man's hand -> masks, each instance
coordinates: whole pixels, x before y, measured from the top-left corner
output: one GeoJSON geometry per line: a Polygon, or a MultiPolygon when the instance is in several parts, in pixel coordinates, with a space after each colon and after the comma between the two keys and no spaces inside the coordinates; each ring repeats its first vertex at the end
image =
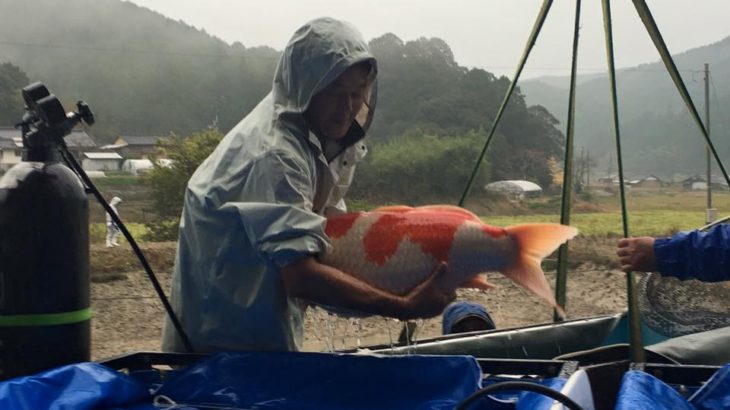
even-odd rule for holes
{"type": "Polygon", "coordinates": [[[655,270],[655,264],[654,245],[655,239],[652,237],[634,237],[621,239],[618,243],[617,252],[620,262],[622,270],[626,272],[632,271],[647,272],[651,272],[655,270]]]}
{"type": "Polygon", "coordinates": [[[445,307],[456,298],[455,289],[449,289],[446,285],[444,279],[447,269],[446,263],[442,262],[434,268],[429,278],[410,291],[405,297],[406,308],[404,314],[400,319],[424,318],[431,317],[441,314],[445,307]]]}
{"type": "Polygon", "coordinates": [[[397,295],[375,287],[337,269],[319,263],[315,258],[310,256],[282,268],[281,275],[286,290],[291,296],[328,306],[333,306],[371,314],[376,314],[406,320],[416,318],[432,317],[441,313],[446,306],[455,299],[455,290],[453,285],[449,285],[445,279],[446,263],[441,263],[435,267],[430,276],[406,295],[397,295]]]}

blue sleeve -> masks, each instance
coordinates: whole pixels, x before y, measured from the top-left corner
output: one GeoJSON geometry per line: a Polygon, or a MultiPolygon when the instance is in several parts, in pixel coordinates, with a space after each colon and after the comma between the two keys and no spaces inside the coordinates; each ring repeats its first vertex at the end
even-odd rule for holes
{"type": "Polygon", "coordinates": [[[697,231],[681,232],[668,238],[660,238],[655,241],[654,248],[657,271],[663,275],[676,277],[682,280],[693,278],[707,282],[730,280],[730,224],[720,224],[705,232],[697,231]]]}

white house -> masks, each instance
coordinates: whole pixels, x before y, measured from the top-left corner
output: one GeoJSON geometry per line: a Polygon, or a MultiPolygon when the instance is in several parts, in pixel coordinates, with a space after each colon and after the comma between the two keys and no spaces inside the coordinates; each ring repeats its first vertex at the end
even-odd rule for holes
{"type": "Polygon", "coordinates": [[[16,164],[20,162],[22,158],[22,140],[19,138],[6,139],[0,138],[0,171],[6,171],[16,164]]]}
{"type": "Polygon", "coordinates": [[[83,152],[82,167],[85,171],[119,171],[123,162],[123,158],[116,152],[83,152]]]}
{"type": "Polygon", "coordinates": [[[154,164],[148,159],[128,159],[124,161],[122,166],[122,170],[131,174],[137,176],[152,169],[154,164]]]}
{"type": "MultiPolygon", "coordinates": [[[[0,171],[6,170],[21,161],[23,145],[22,142],[22,135],[21,131],[12,127],[0,127],[0,171]]],[[[88,150],[93,150],[96,144],[90,136],[82,129],[73,129],[69,134],[64,137],[68,150],[78,161],[82,161],[82,152],[88,150]]]]}
{"type": "MultiPolygon", "coordinates": [[[[122,170],[131,174],[137,176],[146,172],[150,171],[154,167],[152,162],[148,159],[128,159],[124,161],[122,166],[122,170]]],[[[157,166],[168,168],[172,166],[173,160],[161,158],[157,160],[157,166]]]]}
{"type": "Polygon", "coordinates": [[[506,195],[514,199],[524,199],[525,197],[538,196],[542,193],[542,188],[538,185],[532,182],[524,180],[504,180],[490,183],[484,187],[487,192],[506,195]]]}

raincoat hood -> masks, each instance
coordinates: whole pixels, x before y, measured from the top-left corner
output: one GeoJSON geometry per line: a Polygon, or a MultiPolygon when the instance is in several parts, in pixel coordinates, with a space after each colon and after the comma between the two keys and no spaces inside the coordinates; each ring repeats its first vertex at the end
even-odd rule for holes
{"type": "MultiPolygon", "coordinates": [[[[325,17],[312,20],[295,32],[285,49],[277,67],[272,88],[276,116],[297,122],[304,121],[302,116],[307,109],[312,98],[336,79],[348,68],[356,64],[366,62],[370,64],[370,78],[374,80],[377,74],[377,64],[364,39],[357,29],[348,23],[325,17]]],[[[362,128],[362,134],[369,128],[374,113],[376,98],[376,85],[373,81],[362,109],[356,116],[357,125],[362,128]]]]}

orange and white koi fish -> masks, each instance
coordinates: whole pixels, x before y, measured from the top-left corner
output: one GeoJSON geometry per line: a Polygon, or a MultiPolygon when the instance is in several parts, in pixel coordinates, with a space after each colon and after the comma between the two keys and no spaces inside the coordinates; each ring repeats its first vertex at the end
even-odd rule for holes
{"type": "Polygon", "coordinates": [[[439,262],[446,262],[448,267],[445,279],[448,286],[487,289],[494,287],[486,281],[484,273],[498,271],[552,305],[557,305],[541,267],[541,261],[563,243],[572,238],[578,233],[576,228],[553,223],[530,223],[501,228],[488,225],[472,212],[456,206],[435,205],[421,207],[393,206],[379,208],[369,212],[356,212],[337,215],[328,218],[325,232],[332,241],[332,249],[320,257],[322,263],[335,267],[372,285],[395,294],[404,295],[428,277],[439,262]]]}

